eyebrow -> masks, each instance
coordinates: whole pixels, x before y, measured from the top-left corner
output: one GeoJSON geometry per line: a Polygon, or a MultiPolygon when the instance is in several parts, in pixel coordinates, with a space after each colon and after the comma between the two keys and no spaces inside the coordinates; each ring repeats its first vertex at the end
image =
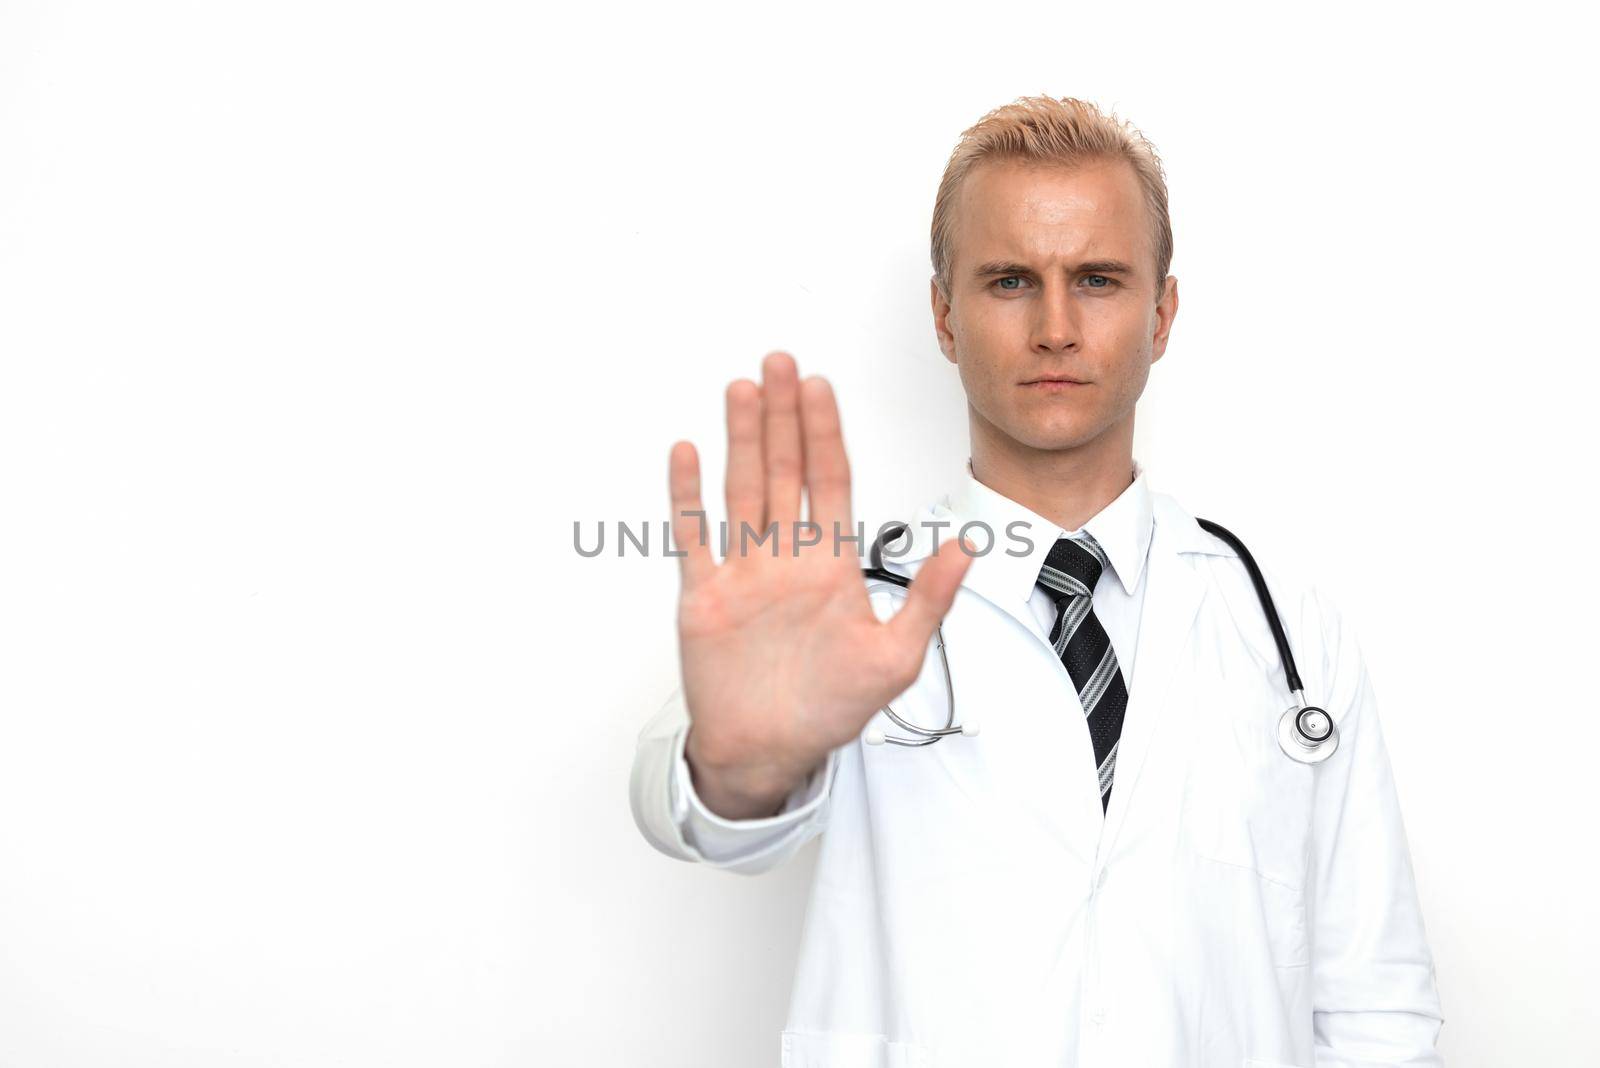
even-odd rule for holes
{"type": "MultiPolygon", "coordinates": [[[[1024,265],[1009,261],[993,261],[979,265],[975,270],[973,276],[980,279],[994,276],[1017,275],[1033,275],[1035,271],[1024,265]]],[[[1118,260],[1098,260],[1077,264],[1076,271],[1080,273],[1132,275],[1136,273],[1131,265],[1118,260]]]]}

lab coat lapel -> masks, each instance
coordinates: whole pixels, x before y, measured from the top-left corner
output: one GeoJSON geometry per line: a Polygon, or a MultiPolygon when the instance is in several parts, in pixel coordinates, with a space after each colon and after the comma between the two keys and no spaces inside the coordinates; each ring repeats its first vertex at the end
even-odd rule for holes
{"type": "Polygon", "coordinates": [[[1199,605],[1204,597],[1204,581],[1183,554],[1193,543],[1192,533],[1199,530],[1194,521],[1164,494],[1155,494],[1153,501],[1155,526],[1144,580],[1149,584],[1145,592],[1132,680],[1124,680],[1130,692],[1118,748],[1110,802],[1100,840],[1099,859],[1104,862],[1127,818],[1128,810],[1136,795],[1139,777],[1147,753],[1159,730],[1169,729],[1162,719],[1173,714],[1168,696],[1176,667],[1188,650],[1199,605]]]}

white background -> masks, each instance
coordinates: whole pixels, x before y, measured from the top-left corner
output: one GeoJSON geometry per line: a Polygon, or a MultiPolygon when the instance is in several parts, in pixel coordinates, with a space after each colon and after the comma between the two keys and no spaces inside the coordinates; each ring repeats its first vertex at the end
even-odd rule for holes
{"type": "Polygon", "coordinates": [[[1170,177],[1182,310],[1140,408],[1138,449],[1155,486],[1239,533],[1264,562],[1309,570],[1345,610],[1366,650],[1395,767],[1447,1017],[1442,1046],[1452,1067],[1597,1063],[1595,962],[1594,475],[1593,91],[1582,30],[1542,4],[1228,9],[1063,3],[869,8],[282,3],[4,4],[0,25],[0,1066],[774,1064],[814,850],[755,880],[660,857],[634,829],[625,794],[636,732],[675,684],[675,560],[577,556],[572,523],[664,520],[668,447],[689,437],[720,484],[723,386],[779,347],[836,384],[864,520],[893,519],[943,490],[967,453],[963,396],[930,326],[926,235],[937,181],[957,134],[991,108],[1031,93],[1088,96],[1138,123],[1162,151],[1170,177]]]}

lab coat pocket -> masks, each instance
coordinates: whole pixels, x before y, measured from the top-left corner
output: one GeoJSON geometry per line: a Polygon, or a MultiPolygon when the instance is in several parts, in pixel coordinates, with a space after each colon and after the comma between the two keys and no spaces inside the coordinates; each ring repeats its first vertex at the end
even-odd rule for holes
{"type": "Polygon", "coordinates": [[[885,1035],[847,1032],[822,1032],[786,1030],[782,1032],[782,1051],[781,1068],[931,1068],[932,1062],[929,1050],[922,1045],[888,1040],[885,1035]]]}
{"type": "Polygon", "coordinates": [[[1229,925],[1246,924],[1256,916],[1273,962],[1281,968],[1309,963],[1305,890],[1309,865],[1313,767],[1289,759],[1277,746],[1275,727],[1281,711],[1268,695],[1254,695],[1254,700],[1235,702],[1213,696],[1196,702],[1195,737],[1181,815],[1182,837],[1193,854],[1209,863],[1223,865],[1249,881],[1219,873],[1207,880],[1221,897],[1211,905],[1229,925]]]}
{"type": "Polygon", "coordinates": [[[1183,824],[1186,838],[1199,854],[1250,869],[1263,878],[1296,892],[1303,891],[1308,873],[1314,767],[1290,759],[1277,745],[1276,726],[1281,710],[1261,697],[1241,707],[1213,699],[1201,701],[1195,711],[1197,731],[1183,801],[1183,824]]]}

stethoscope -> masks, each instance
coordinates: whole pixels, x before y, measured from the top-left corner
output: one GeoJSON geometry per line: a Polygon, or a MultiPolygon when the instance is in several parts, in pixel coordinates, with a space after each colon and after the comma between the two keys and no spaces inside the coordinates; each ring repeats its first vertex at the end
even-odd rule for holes
{"type": "MultiPolygon", "coordinates": [[[[1292,759],[1305,764],[1316,764],[1332,756],[1338,745],[1338,733],[1332,717],[1322,708],[1306,704],[1302,683],[1279,616],[1259,568],[1243,542],[1220,525],[1205,519],[1196,519],[1201,527],[1232,545],[1243,560],[1265,614],[1285,672],[1286,683],[1295,701],[1279,719],[1277,737],[1281,750],[1292,759]]],[[[897,725],[917,736],[911,738],[887,735],[879,728],[868,729],[863,738],[870,745],[889,743],[904,746],[926,746],[954,734],[976,736],[978,725],[973,721],[956,725],[954,691],[941,623],[936,629],[935,641],[946,680],[948,716],[944,727],[928,729],[906,721],[887,704],[881,710],[897,725]]],[[[903,523],[886,526],[874,541],[869,554],[871,566],[862,569],[865,579],[886,582],[902,589],[908,589],[912,580],[883,568],[882,551],[885,541],[896,539],[908,529],[903,523]]]]}

